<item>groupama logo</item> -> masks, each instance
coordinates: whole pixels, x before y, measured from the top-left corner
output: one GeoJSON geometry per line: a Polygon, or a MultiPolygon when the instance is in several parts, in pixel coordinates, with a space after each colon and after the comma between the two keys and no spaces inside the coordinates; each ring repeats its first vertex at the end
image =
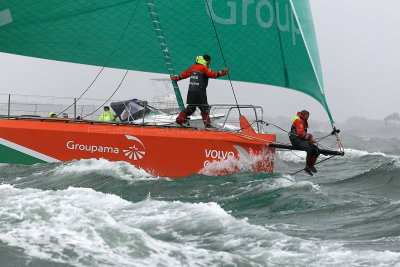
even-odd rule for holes
{"type": "Polygon", "coordinates": [[[133,136],[127,135],[125,135],[127,139],[133,141],[132,144],[133,145],[128,148],[130,149],[124,149],[123,152],[129,159],[134,160],[142,159],[145,155],[145,147],[143,143],[137,138],[133,136]]]}
{"type": "Polygon", "coordinates": [[[131,141],[130,146],[126,149],[120,149],[119,147],[107,145],[94,145],[81,143],[71,140],[66,143],[67,149],[71,150],[80,151],[84,151],[97,154],[101,153],[102,154],[120,154],[121,151],[127,157],[131,160],[139,160],[144,157],[146,153],[144,144],[137,138],[129,135],[125,135],[126,138],[131,141]]]}
{"type": "Polygon", "coordinates": [[[296,45],[296,35],[301,33],[296,20],[296,16],[290,3],[281,3],[269,0],[248,0],[224,1],[222,5],[220,1],[212,0],[208,0],[210,12],[208,10],[208,6],[206,5],[206,11],[217,23],[227,25],[236,25],[240,24],[244,26],[248,25],[250,21],[256,21],[261,28],[268,29],[272,27],[278,27],[281,32],[291,32],[294,46],[296,45]],[[219,13],[226,13],[230,15],[222,17],[219,13]],[[215,5],[218,5],[219,10],[217,13],[216,11],[215,5]]]}

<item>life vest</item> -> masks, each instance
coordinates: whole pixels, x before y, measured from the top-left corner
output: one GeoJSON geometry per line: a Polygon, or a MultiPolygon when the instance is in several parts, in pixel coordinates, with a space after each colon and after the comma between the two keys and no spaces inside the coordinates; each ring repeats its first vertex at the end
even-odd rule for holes
{"type": "Polygon", "coordinates": [[[100,116],[99,120],[102,121],[114,121],[115,119],[115,115],[113,114],[109,111],[104,111],[104,113],[100,116]]]}
{"type": "Polygon", "coordinates": [[[312,141],[313,139],[311,135],[307,133],[308,127],[308,123],[306,119],[302,116],[300,112],[298,112],[296,116],[292,119],[292,123],[291,130],[289,134],[290,138],[298,138],[312,141]]]}

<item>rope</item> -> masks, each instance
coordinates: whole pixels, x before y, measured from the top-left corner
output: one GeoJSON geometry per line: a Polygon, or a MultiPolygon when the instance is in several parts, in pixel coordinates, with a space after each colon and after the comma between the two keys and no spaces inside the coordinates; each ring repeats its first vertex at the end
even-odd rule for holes
{"type": "MultiPolygon", "coordinates": [[[[231,133],[238,136],[242,138],[250,139],[256,141],[263,142],[267,144],[271,143],[270,142],[257,138],[246,135],[236,131],[231,133]]],[[[252,123],[253,124],[257,122],[263,123],[264,124],[268,126],[268,125],[272,125],[282,130],[282,131],[289,132],[285,130],[276,125],[259,120],[252,123]]],[[[336,156],[337,155],[333,155],[316,163],[315,165],[317,165],[332,158],[336,156]]],[[[291,174],[289,175],[294,175],[304,170],[305,169],[302,169],[298,171],[291,174]]],[[[298,157],[302,157],[293,152],[292,150],[291,153],[298,157]]],[[[243,129],[247,129],[245,128],[252,127],[250,126],[252,125],[242,128],[243,129]]],[[[326,135],[328,136],[322,137],[325,138],[330,135],[326,135]]],[[[281,143],[276,141],[275,141],[275,143],[281,143]]],[[[317,145],[322,145],[318,143],[317,143],[317,145]]]]}
{"type": "MultiPolygon", "coordinates": [[[[332,135],[332,133],[331,133],[327,135],[322,137],[314,138],[314,139],[319,147],[320,146],[333,150],[334,148],[330,146],[326,145],[325,145],[319,142],[326,138],[332,135]]],[[[267,126],[271,125],[283,131],[284,132],[289,133],[287,134],[292,135],[294,134],[278,126],[271,123],[266,122],[261,120],[257,121],[255,121],[261,123],[267,126]]],[[[280,143],[283,144],[285,143],[277,142],[276,140],[276,143],[280,143]]],[[[338,139],[337,135],[336,138],[338,139]]]]}
{"type": "MultiPolygon", "coordinates": [[[[88,114],[82,117],[83,118],[85,118],[92,115],[96,112],[108,102],[115,94],[119,89],[124,81],[129,71],[130,70],[126,70],[124,75],[122,79],[117,87],[109,98],[101,105],[91,113],[88,114]]],[[[124,102],[125,107],[126,109],[126,106],[124,102]]]]}
{"type": "MultiPolygon", "coordinates": [[[[320,161],[315,164],[316,165],[328,160],[336,156],[337,155],[334,155],[330,156],[330,157],[320,161]]],[[[289,175],[294,175],[304,170],[305,169],[302,169],[298,171],[291,174],[289,175]]]]}
{"type": "MultiPolygon", "coordinates": [[[[206,0],[206,2],[208,10],[213,27],[217,40],[220,50],[224,63],[225,67],[227,67],[226,61],[224,55],[220,41],[212,15],[208,1],[209,0],[206,0]]],[[[234,97],[239,113],[240,117],[241,115],[241,113],[237,99],[233,86],[231,78],[229,72],[227,74],[230,84],[234,97]]]]}
{"type": "Polygon", "coordinates": [[[329,134],[327,135],[322,137],[316,138],[314,139],[317,141],[321,141],[326,138],[332,135],[333,134],[329,134]]]}
{"type": "MultiPolygon", "coordinates": [[[[128,28],[128,27],[131,23],[136,12],[140,2],[142,1],[140,0],[138,0],[137,4],[134,10],[119,39],[113,50],[109,56],[107,60],[98,73],[94,79],[82,94],[78,97],[74,103],[69,106],[57,115],[58,116],[66,111],[74,105],[75,105],[77,101],[81,99],[84,94],[91,88],[98,78],[108,64],[111,59],[117,50],[128,28]]],[[[94,113],[94,112],[90,114],[90,115],[94,113]]],[[[115,93],[114,91],[113,96],[115,93]]],[[[124,78],[126,76],[125,74],[124,78]]],[[[97,108],[96,112],[98,110],[97,108]]]]}
{"type": "MultiPolygon", "coordinates": [[[[100,106],[91,113],[90,113],[86,115],[82,117],[85,118],[92,115],[102,108],[101,107],[105,105],[118,91],[122,85],[126,78],[129,72],[129,70],[126,70],[118,86],[117,87],[109,97],[108,99],[103,102],[100,106]]],[[[143,36],[146,28],[144,26],[143,29],[140,35],[140,40],[143,39],[143,36]]],[[[123,105],[124,105],[126,110],[128,110],[129,114],[130,117],[131,115],[130,111],[128,108],[125,103],[125,101],[122,101],[123,105]]],[[[137,5],[133,14],[132,13],[131,21],[135,12],[138,6],[138,5],[137,5]]],[[[140,44],[140,42],[138,42],[137,45],[137,49],[139,48],[140,44]]],[[[138,2],[139,5],[139,3],[142,0],[138,0],[140,1],[138,2]]]]}

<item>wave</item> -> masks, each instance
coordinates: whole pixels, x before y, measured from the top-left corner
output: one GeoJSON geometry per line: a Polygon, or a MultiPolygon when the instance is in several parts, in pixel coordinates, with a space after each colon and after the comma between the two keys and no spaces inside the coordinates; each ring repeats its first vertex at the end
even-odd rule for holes
{"type": "Polygon", "coordinates": [[[95,172],[100,172],[105,175],[108,175],[114,178],[121,179],[130,180],[128,181],[143,179],[151,179],[158,178],[154,176],[141,169],[139,169],[129,163],[121,161],[119,162],[112,162],[105,159],[85,159],[81,160],[76,160],[62,164],[56,167],[53,174],[58,175],[81,174],[95,172]]]}
{"type": "Polygon", "coordinates": [[[400,159],[400,156],[396,155],[392,155],[377,151],[378,152],[371,152],[360,150],[350,148],[346,148],[348,149],[345,149],[345,157],[350,158],[358,158],[368,156],[377,156],[387,158],[396,159],[400,159]]]}
{"type": "MultiPolygon", "coordinates": [[[[400,156],[391,154],[387,154],[379,151],[371,152],[349,148],[344,151],[346,152],[344,156],[338,156],[331,158],[327,156],[321,155],[318,157],[317,164],[318,164],[317,169],[322,171],[314,175],[323,183],[331,183],[332,181],[345,180],[364,173],[369,170],[376,168],[384,164],[391,162],[397,166],[400,165],[400,156]]],[[[306,154],[305,152],[279,151],[275,160],[275,172],[282,173],[292,173],[298,170],[298,168],[304,168],[306,154]]],[[[300,178],[307,175],[302,172],[295,176],[300,178]]]]}
{"type": "MultiPolygon", "coordinates": [[[[273,168],[268,164],[273,157],[273,155],[267,151],[263,151],[262,153],[258,154],[254,154],[252,151],[249,153],[244,150],[240,147],[239,157],[237,158],[233,156],[228,156],[224,159],[216,160],[207,163],[199,173],[204,175],[213,176],[223,174],[235,173],[244,172],[251,172],[255,169],[269,171],[273,168]]],[[[237,149],[235,145],[236,150],[237,149]]]]}
{"type": "Polygon", "coordinates": [[[387,161],[379,162],[377,166],[368,168],[363,172],[354,176],[349,177],[343,180],[337,181],[332,182],[331,184],[342,185],[349,183],[357,183],[365,189],[376,189],[377,186],[383,186],[389,189],[398,190],[400,187],[400,159],[396,158],[388,162],[387,161]]]}
{"type": "MultiPolygon", "coordinates": [[[[387,154],[382,152],[376,151],[378,152],[371,152],[360,150],[350,148],[346,148],[345,151],[344,159],[351,159],[360,158],[368,156],[376,156],[384,158],[396,159],[400,160],[400,156],[396,155],[387,154]]],[[[277,151],[276,153],[278,158],[281,160],[288,162],[299,163],[303,163],[305,159],[306,155],[306,152],[302,151],[277,151]]],[[[320,155],[320,159],[326,158],[326,156],[322,155],[320,155]]],[[[333,159],[339,159],[339,161],[342,157],[338,156],[333,159]]]]}
{"type": "Polygon", "coordinates": [[[35,189],[20,189],[7,185],[0,185],[0,241],[10,247],[22,249],[29,257],[77,266],[156,266],[191,266],[250,265],[254,266],[277,265],[298,265],[302,262],[306,265],[335,265],[396,264],[400,259],[400,253],[350,250],[339,243],[296,238],[271,230],[266,227],[249,223],[247,219],[237,219],[215,202],[201,203],[186,203],[179,201],[160,201],[149,198],[137,203],[132,203],[112,194],[106,194],[89,189],[76,188],[54,191],[46,191],[35,189]]]}
{"type": "Polygon", "coordinates": [[[71,187],[89,188],[100,192],[118,195],[132,202],[142,201],[150,193],[156,198],[171,200],[179,200],[192,202],[223,201],[244,196],[254,197],[280,189],[297,190],[308,190],[319,186],[307,181],[297,181],[288,175],[265,173],[241,173],[229,174],[218,177],[211,177],[200,174],[195,174],[184,178],[174,179],[155,177],[125,162],[112,162],[102,159],[89,159],[61,163],[41,164],[30,166],[19,166],[6,174],[3,171],[0,183],[12,184],[15,188],[34,188],[44,190],[64,190],[71,187]]]}
{"type": "Polygon", "coordinates": [[[103,182],[120,184],[133,183],[148,180],[155,180],[159,178],[145,172],[126,162],[113,162],[103,159],[85,159],[83,160],[76,160],[68,162],[38,164],[28,166],[22,165],[11,165],[0,168],[1,177],[0,182],[12,184],[24,188],[32,188],[47,189],[51,188],[56,189],[63,189],[69,186],[84,187],[91,187],[103,182]]]}

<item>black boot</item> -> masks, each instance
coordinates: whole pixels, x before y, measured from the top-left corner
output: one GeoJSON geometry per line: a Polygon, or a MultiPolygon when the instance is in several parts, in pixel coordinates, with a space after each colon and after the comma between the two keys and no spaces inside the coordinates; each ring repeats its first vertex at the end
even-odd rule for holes
{"type": "Polygon", "coordinates": [[[306,167],[312,171],[312,172],[317,173],[317,171],[315,167],[313,166],[315,165],[309,165],[306,167]]]}
{"type": "Polygon", "coordinates": [[[311,176],[313,176],[313,174],[311,170],[310,170],[308,166],[307,165],[304,169],[306,173],[310,175],[311,176]]]}
{"type": "Polygon", "coordinates": [[[189,127],[190,124],[189,124],[187,115],[185,111],[181,111],[178,117],[176,118],[176,122],[179,126],[184,127],[189,127]]]}

